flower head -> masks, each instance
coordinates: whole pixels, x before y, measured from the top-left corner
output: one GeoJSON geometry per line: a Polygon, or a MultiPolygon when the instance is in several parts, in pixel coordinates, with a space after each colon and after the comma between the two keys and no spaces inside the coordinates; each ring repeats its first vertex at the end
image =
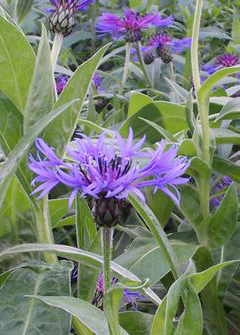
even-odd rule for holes
{"type": "Polygon", "coordinates": [[[56,85],[57,93],[60,94],[61,94],[61,93],[68,81],[68,77],[64,76],[60,76],[56,78],[56,85]]]}
{"type": "Polygon", "coordinates": [[[110,13],[105,13],[100,17],[96,26],[99,33],[104,34],[110,34],[116,39],[124,37],[127,42],[131,42],[140,41],[142,37],[142,31],[154,26],[162,27],[166,27],[170,26],[173,22],[173,17],[171,16],[164,19],[157,13],[151,13],[144,15],[129,9],[126,9],[124,13],[124,18],[121,18],[114,14],[110,13]]]}
{"type": "Polygon", "coordinates": [[[81,139],[76,139],[76,149],[65,148],[70,159],[65,163],[57,157],[52,148],[50,148],[40,139],[35,140],[38,151],[45,156],[43,160],[38,152],[37,160],[30,156],[29,168],[38,175],[33,181],[43,183],[32,193],[41,192],[39,198],[40,198],[50,191],[56,184],[61,183],[69,187],[72,191],[69,200],[69,204],[71,205],[78,191],[84,196],[88,195],[96,199],[98,213],[94,216],[101,221],[114,222],[114,212],[117,212],[117,216],[119,217],[121,210],[119,203],[128,196],[129,192],[133,191],[144,201],[145,199],[141,189],[150,186],[155,190],[160,189],[168,195],[175,203],[179,205],[180,199],[180,194],[176,186],[188,182],[188,178],[181,177],[185,172],[189,164],[188,160],[184,157],[177,157],[177,146],[172,146],[166,149],[166,141],[161,141],[155,151],[146,151],[144,152],[140,150],[145,140],[145,136],[135,145],[133,141],[133,133],[130,127],[129,136],[125,141],[119,133],[115,133],[115,139],[107,140],[104,133],[95,143],[88,137],[83,134],[81,139]],[[117,140],[117,149],[114,148],[117,140]]]}
{"type": "Polygon", "coordinates": [[[77,11],[82,11],[87,9],[88,7],[94,0],[49,0],[54,7],[54,9],[47,10],[50,12],[54,12],[50,20],[50,29],[55,33],[59,33],[63,35],[63,36],[67,36],[72,32],[75,25],[75,21],[74,16],[77,11]]]}
{"type": "MultiPolygon", "coordinates": [[[[212,195],[211,206],[213,208],[215,208],[219,206],[223,198],[225,193],[224,190],[226,190],[231,184],[233,180],[229,177],[227,176],[223,176],[215,185],[212,190],[211,195],[212,195]],[[219,194],[220,193],[222,194],[219,194]]],[[[216,177],[213,179],[216,180],[216,177]]]]}
{"type": "Polygon", "coordinates": [[[206,64],[201,67],[201,69],[211,75],[215,72],[223,68],[230,67],[234,66],[239,65],[239,56],[232,53],[224,53],[224,54],[217,56],[213,62],[210,63],[212,64],[206,64]]]}
{"type": "Polygon", "coordinates": [[[173,57],[172,58],[172,53],[179,53],[185,51],[186,49],[191,47],[191,38],[187,38],[179,39],[174,38],[170,35],[165,33],[160,33],[154,36],[153,36],[148,40],[147,45],[147,46],[143,48],[143,50],[145,54],[152,53],[154,49],[159,57],[161,58],[164,63],[169,63],[172,61],[173,57]]]}

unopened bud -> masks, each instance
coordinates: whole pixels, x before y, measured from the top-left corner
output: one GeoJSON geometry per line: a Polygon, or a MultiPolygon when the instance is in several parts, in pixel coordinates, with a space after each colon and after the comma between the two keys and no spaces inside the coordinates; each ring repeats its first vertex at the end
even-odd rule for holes
{"type": "Polygon", "coordinates": [[[73,30],[75,25],[74,13],[73,9],[69,8],[66,6],[62,6],[57,9],[56,10],[50,19],[50,28],[52,32],[62,34],[63,36],[67,36],[72,33],[73,30]]]}
{"type": "Polygon", "coordinates": [[[173,61],[173,57],[171,53],[171,52],[168,47],[164,46],[162,46],[157,48],[157,53],[158,55],[164,63],[168,64],[173,61]]]}

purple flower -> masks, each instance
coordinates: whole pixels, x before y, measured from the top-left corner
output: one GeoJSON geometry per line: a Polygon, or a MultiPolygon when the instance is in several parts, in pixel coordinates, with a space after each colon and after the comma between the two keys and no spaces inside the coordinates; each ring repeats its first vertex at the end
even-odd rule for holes
{"type": "MultiPolygon", "coordinates": [[[[218,193],[223,191],[229,187],[232,182],[232,180],[231,178],[227,176],[223,176],[215,185],[212,190],[211,195],[212,195],[211,206],[213,208],[215,208],[219,206],[224,196],[225,192],[223,194],[217,195],[218,193]],[[214,196],[215,195],[217,196],[214,196]]],[[[216,176],[214,179],[216,180],[216,176]]]]}
{"type": "Polygon", "coordinates": [[[94,0],[49,0],[50,3],[56,8],[52,9],[48,9],[49,12],[53,12],[62,8],[66,10],[71,10],[73,14],[78,11],[83,11],[87,9],[89,5],[93,3],[94,0]]]}
{"type": "Polygon", "coordinates": [[[61,94],[61,93],[68,81],[68,77],[64,76],[60,76],[56,78],[56,85],[57,93],[60,94],[61,94]]]}
{"type": "MultiPolygon", "coordinates": [[[[63,76],[63,75],[56,78],[56,83],[57,93],[60,94],[66,85],[69,79],[67,76],[63,76]]],[[[97,90],[101,90],[102,77],[100,75],[96,74],[94,74],[92,81],[92,87],[93,85],[96,89],[97,90]]]]}
{"type": "Polygon", "coordinates": [[[50,191],[56,184],[61,183],[69,187],[72,191],[69,201],[70,206],[79,191],[83,196],[89,195],[96,199],[106,199],[108,205],[116,199],[124,199],[128,196],[129,192],[133,191],[144,201],[145,199],[141,189],[150,186],[155,190],[160,189],[164,192],[179,206],[180,200],[180,194],[176,186],[188,182],[188,178],[181,177],[185,172],[189,165],[189,163],[186,157],[177,157],[178,148],[175,146],[166,147],[166,141],[162,141],[157,144],[157,150],[140,151],[145,139],[145,135],[139,142],[134,143],[132,130],[130,127],[128,139],[124,140],[116,131],[114,139],[107,139],[103,133],[95,143],[88,137],[82,134],[82,139],[76,139],[76,150],[71,150],[66,148],[69,158],[69,162],[64,162],[57,157],[52,149],[47,146],[41,139],[37,139],[36,144],[37,148],[45,157],[43,160],[38,153],[37,160],[30,156],[29,168],[38,175],[33,181],[42,183],[33,193],[41,191],[39,198],[40,198],[50,191]],[[118,149],[115,149],[116,141],[118,149]]]}
{"type": "MultiPolygon", "coordinates": [[[[145,300],[145,297],[140,294],[139,292],[133,291],[127,289],[123,289],[123,296],[122,303],[126,304],[131,304],[135,311],[136,309],[137,311],[137,304],[136,306],[137,300],[145,300]]],[[[95,295],[92,303],[97,306],[99,306],[99,303],[103,301],[102,300],[104,296],[104,285],[103,274],[101,273],[99,277],[97,282],[95,295]]],[[[111,280],[111,285],[114,286],[117,282],[118,281],[114,276],[111,280]]]]}
{"type": "Polygon", "coordinates": [[[75,21],[74,16],[77,11],[82,11],[87,9],[89,5],[93,3],[94,0],[49,0],[54,7],[55,8],[49,9],[46,11],[54,13],[50,19],[50,28],[52,32],[56,33],[61,34],[64,36],[68,36],[72,32],[75,25],[75,21]]]}
{"type": "Polygon", "coordinates": [[[116,39],[124,37],[127,42],[131,42],[140,41],[142,37],[142,31],[154,26],[161,27],[166,27],[170,26],[173,22],[173,18],[174,17],[170,16],[164,19],[157,13],[151,13],[143,15],[130,9],[126,9],[123,16],[125,17],[121,18],[114,14],[110,13],[104,13],[99,19],[96,26],[98,33],[105,34],[110,34],[116,39]]]}
{"type": "Polygon", "coordinates": [[[236,55],[231,53],[224,53],[224,54],[217,56],[212,64],[206,64],[201,67],[201,69],[211,75],[215,72],[223,68],[235,66],[239,64],[239,56],[236,55]]]}
{"type": "Polygon", "coordinates": [[[144,53],[147,54],[152,53],[154,49],[155,49],[158,56],[166,63],[170,63],[172,60],[172,53],[179,53],[185,51],[186,49],[191,47],[191,42],[192,42],[191,38],[187,38],[179,39],[174,38],[168,34],[164,33],[160,33],[154,36],[153,36],[148,40],[147,45],[147,46],[143,48],[144,53]]]}
{"type": "Polygon", "coordinates": [[[96,74],[94,74],[92,82],[92,84],[97,90],[101,90],[102,78],[100,75],[96,74]]]}

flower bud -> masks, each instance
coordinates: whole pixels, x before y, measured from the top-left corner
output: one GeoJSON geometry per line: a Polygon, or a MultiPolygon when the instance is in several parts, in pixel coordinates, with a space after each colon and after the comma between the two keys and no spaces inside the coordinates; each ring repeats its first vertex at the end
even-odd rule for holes
{"type": "Polygon", "coordinates": [[[154,62],[154,56],[151,52],[147,52],[143,55],[144,61],[144,63],[147,65],[149,65],[154,62]]]}
{"type": "Polygon", "coordinates": [[[121,212],[122,212],[121,208],[121,204],[122,200],[120,200],[114,197],[110,198],[105,198],[104,196],[102,197],[94,200],[93,212],[97,223],[100,226],[105,226],[112,227],[116,225],[120,222],[121,212]]]}
{"type": "Polygon", "coordinates": [[[67,36],[72,33],[73,30],[75,25],[74,12],[74,11],[71,7],[66,4],[61,6],[55,10],[55,11],[50,19],[50,28],[52,32],[62,34],[63,36],[67,36]]]}
{"type": "Polygon", "coordinates": [[[173,57],[171,53],[171,52],[167,46],[161,46],[156,49],[158,55],[164,63],[168,64],[173,61],[173,57]]]}

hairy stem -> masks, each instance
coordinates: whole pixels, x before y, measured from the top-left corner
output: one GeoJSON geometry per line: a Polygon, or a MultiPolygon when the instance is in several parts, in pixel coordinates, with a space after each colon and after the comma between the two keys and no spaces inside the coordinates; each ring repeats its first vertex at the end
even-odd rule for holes
{"type": "MultiPolygon", "coordinates": [[[[38,207],[34,207],[34,209],[36,220],[36,224],[38,241],[39,243],[50,244],[54,244],[53,233],[52,235],[52,230],[49,219],[48,202],[48,197],[46,196],[42,199],[41,199],[39,203],[40,203],[38,207]]],[[[57,261],[57,257],[55,254],[48,252],[47,251],[44,255],[45,261],[50,264],[58,262],[57,261]]]]}
{"type": "Polygon", "coordinates": [[[130,61],[130,57],[132,45],[132,43],[128,42],[126,44],[126,53],[125,60],[124,71],[122,81],[122,87],[119,88],[119,95],[122,95],[123,93],[124,87],[126,82],[128,78],[129,70],[130,61]]]}
{"type": "MultiPolygon", "coordinates": [[[[203,5],[203,0],[197,0],[194,19],[192,39],[191,55],[192,69],[193,79],[194,85],[196,92],[197,97],[199,114],[201,123],[201,131],[202,141],[201,145],[202,151],[200,155],[202,159],[204,159],[209,166],[211,165],[210,150],[210,129],[208,115],[208,106],[204,100],[199,95],[199,91],[201,87],[201,84],[199,68],[198,47],[199,34],[201,18],[202,11],[203,5]]],[[[202,174],[199,179],[199,190],[202,212],[205,218],[209,215],[210,210],[209,205],[209,195],[210,191],[209,184],[209,178],[202,174]]]]}
{"type": "Polygon", "coordinates": [[[154,87],[147,71],[146,66],[144,62],[141,50],[141,47],[140,42],[137,42],[136,47],[137,56],[142,70],[145,77],[150,87],[150,88],[154,89],[154,87]]]}
{"type": "Polygon", "coordinates": [[[106,226],[101,227],[102,245],[103,257],[104,261],[103,266],[104,287],[105,293],[110,287],[111,289],[111,257],[112,253],[113,233],[113,229],[112,227],[110,228],[106,226]]]}

